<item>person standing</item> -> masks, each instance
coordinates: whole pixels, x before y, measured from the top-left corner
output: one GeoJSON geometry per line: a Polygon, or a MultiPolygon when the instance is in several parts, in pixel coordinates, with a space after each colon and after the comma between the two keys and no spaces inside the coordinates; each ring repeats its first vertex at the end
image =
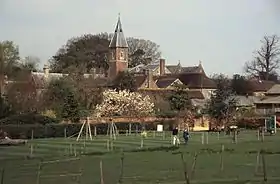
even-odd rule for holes
{"type": "Polygon", "coordinates": [[[177,127],[175,127],[172,132],[173,138],[173,145],[176,146],[174,145],[179,145],[180,143],[180,141],[178,137],[178,132],[179,132],[177,127]]]}
{"type": "Polygon", "coordinates": [[[183,133],[183,137],[185,141],[185,144],[187,144],[190,136],[188,131],[186,128],[183,133]]]}

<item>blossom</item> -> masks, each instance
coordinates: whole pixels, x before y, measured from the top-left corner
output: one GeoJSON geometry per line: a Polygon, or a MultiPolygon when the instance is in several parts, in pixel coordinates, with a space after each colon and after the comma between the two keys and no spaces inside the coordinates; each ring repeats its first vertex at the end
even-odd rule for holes
{"type": "Polygon", "coordinates": [[[104,117],[119,116],[128,116],[135,117],[146,116],[153,113],[154,109],[154,104],[151,100],[149,96],[144,96],[137,92],[130,92],[126,90],[118,91],[109,89],[103,92],[103,99],[102,103],[96,106],[95,113],[94,115],[97,117],[106,116],[104,117]]]}

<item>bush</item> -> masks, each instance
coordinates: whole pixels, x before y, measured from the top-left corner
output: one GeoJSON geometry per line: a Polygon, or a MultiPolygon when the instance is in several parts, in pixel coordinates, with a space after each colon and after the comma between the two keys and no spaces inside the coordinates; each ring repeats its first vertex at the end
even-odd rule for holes
{"type": "Polygon", "coordinates": [[[57,119],[45,116],[40,114],[32,113],[27,113],[25,114],[19,114],[10,116],[0,120],[0,124],[5,124],[3,125],[11,124],[18,125],[25,124],[23,125],[30,124],[39,124],[43,125],[47,124],[56,123],[60,122],[57,119]]]}

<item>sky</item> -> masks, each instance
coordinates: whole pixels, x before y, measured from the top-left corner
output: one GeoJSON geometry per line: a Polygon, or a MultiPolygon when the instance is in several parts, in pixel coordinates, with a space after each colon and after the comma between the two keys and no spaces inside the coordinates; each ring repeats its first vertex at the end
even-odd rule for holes
{"type": "Polygon", "coordinates": [[[243,67],[245,62],[252,59],[253,52],[261,46],[260,40],[266,35],[276,34],[280,36],[280,0],[274,0],[151,0],[39,0],[0,0],[0,41],[11,40],[19,45],[21,58],[30,55],[40,57],[42,67],[69,38],[79,36],[86,33],[96,34],[102,32],[113,32],[120,12],[125,36],[147,39],[157,43],[167,64],[177,64],[179,60],[183,66],[198,65],[200,60],[208,75],[215,73],[224,73],[230,75],[244,72],[243,67]]]}

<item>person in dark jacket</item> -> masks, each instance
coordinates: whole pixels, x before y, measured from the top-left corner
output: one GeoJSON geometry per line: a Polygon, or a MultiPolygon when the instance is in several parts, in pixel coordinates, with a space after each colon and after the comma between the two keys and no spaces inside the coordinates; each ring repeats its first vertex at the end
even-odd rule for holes
{"type": "Polygon", "coordinates": [[[172,130],[173,140],[173,144],[174,146],[180,144],[180,141],[178,137],[178,133],[179,131],[177,127],[176,127],[172,130]]]}
{"type": "Polygon", "coordinates": [[[185,141],[185,144],[187,144],[189,140],[190,136],[188,130],[185,129],[183,133],[183,137],[185,141]]]}

